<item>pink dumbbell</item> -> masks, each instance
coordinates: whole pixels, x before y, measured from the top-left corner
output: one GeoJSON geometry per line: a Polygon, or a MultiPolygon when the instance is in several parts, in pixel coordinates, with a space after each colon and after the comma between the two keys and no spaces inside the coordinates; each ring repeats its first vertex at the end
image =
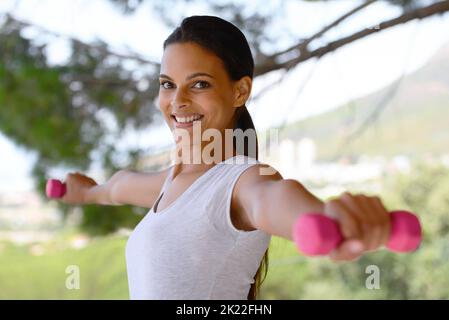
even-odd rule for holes
{"type": "Polygon", "coordinates": [[[46,191],[47,197],[52,198],[59,198],[63,197],[66,192],[66,184],[61,182],[61,181],[54,179],[49,179],[47,182],[46,187],[46,191]]]}
{"type": "MultiPolygon", "coordinates": [[[[339,246],[343,239],[338,222],[331,218],[322,214],[312,213],[300,215],[293,227],[293,238],[300,252],[308,256],[313,256],[326,255],[339,246]]],[[[408,252],[416,250],[420,244],[421,240],[421,227],[418,218],[410,212],[401,210],[401,211],[391,211],[391,231],[389,240],[386,247],[393,252],[408,252]]]]}

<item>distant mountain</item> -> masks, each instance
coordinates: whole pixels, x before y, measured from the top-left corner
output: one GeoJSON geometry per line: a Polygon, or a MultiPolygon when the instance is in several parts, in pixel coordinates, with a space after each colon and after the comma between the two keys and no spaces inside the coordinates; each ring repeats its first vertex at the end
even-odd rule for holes
{"type": "Polygon", "coordinates": [[[449,43],[443,47],[421,68],[413,73],[406,76],[400,82],[396,82],[378,91],[330,111],[289,125],[280,133],[280,138],[300,139],[302,137],[309,137],[316,140],[319,159],[333,159],[342,155],[361,154],[390,156],[394,154],[402,154],[413,156],[425,153],[431,153],[437,155],[449,152],[449,43]],[[362,134],[355,134],[370,115],[376,119],[362,134]],[[380,105],[383,110],[377,117],[375,111],[380,105]],[[348,138],[352,135],[353,139],[348,143],[348,138]]]}

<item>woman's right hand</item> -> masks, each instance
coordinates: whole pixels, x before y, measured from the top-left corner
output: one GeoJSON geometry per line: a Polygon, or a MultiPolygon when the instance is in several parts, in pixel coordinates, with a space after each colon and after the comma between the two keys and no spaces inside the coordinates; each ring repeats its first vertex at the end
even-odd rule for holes
{"type": "Polygon", "coordinates": [[[77,173],[71,173],[67,174],[65,181],[66,187],[66,192],[62,198],[60,199],[63,203],[75,205],[79,205],[86,204],[86,194],[89,189],[97,185],[97,183],[91,178],[80,173],[76,172],[77,173]]]}

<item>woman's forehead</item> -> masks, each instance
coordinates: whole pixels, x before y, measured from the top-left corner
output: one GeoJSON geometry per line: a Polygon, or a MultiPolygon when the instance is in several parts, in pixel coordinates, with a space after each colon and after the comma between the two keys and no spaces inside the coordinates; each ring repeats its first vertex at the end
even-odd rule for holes
{"type": "Polygon", "coordinates": [[[171,77],[179,77],[184,78],[189,75],[198,72],[202,72],[210,74],[215,77],[222,77],[224,70],[222,61],[214,54],[197,45],[188,43],[182,43],[180,44],[174,44],[168,45],[164,51],[161,63],[161,74],[165,74],[171,77]]]}

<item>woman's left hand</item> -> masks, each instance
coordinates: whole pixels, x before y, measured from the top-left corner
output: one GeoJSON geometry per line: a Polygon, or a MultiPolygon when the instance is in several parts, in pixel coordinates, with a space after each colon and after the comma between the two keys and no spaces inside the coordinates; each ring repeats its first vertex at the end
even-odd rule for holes
{"type": "Polygon", "coordinates": [[[390,232],[390,214],[386,209],[378,197],[366,196],[362,194],[353,195],[349,192],[345,192],[338,198],[325,202],[324,213],[338,221],[344,240],[329,256],[334,261],[350,261],[358,259],[364,252],[375,250],[388,243],[390,232]]]}

